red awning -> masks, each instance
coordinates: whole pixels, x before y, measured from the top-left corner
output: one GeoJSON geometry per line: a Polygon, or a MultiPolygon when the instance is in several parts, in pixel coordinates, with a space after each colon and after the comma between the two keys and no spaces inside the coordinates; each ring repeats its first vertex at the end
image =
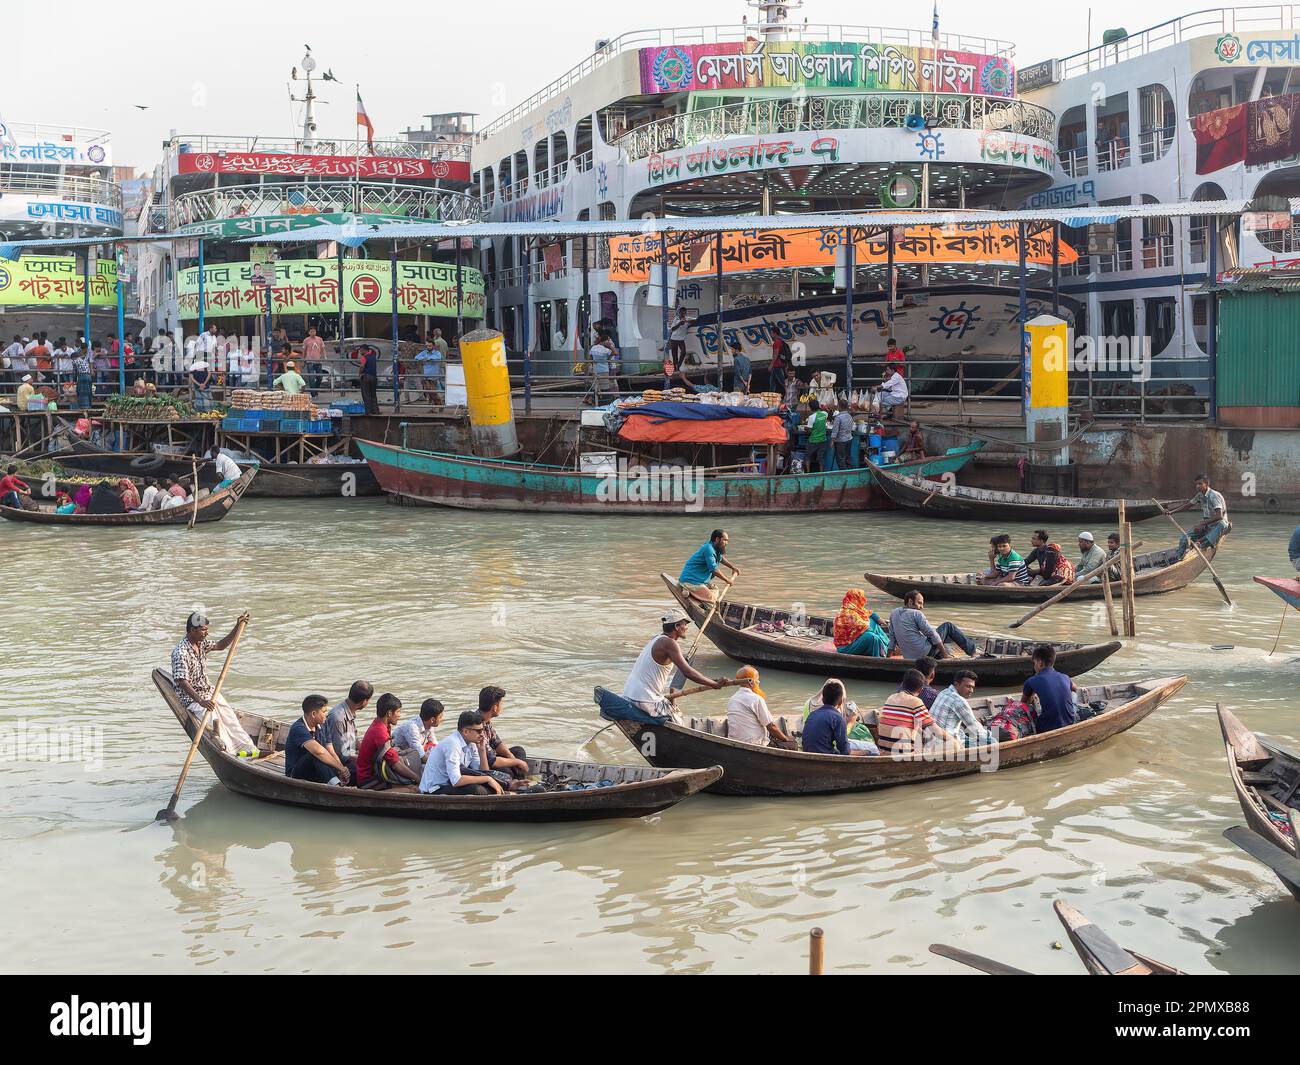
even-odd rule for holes
{"type": "Polygon", "coordinates": [[[774,415],[760,418],[731,418],[719,420],[683,420],[661,421],[647,417],[629,417],[619,431],[621,438],[631,441],[662,443],[682,443],[756,445],[783,444],[788,439],[782,419],[774,415]]]}

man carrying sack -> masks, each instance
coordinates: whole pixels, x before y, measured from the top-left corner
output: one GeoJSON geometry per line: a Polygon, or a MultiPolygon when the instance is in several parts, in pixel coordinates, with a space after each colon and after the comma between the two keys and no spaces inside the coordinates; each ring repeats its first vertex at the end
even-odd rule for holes
{"type": "Polygon", "coordinates": [[[242,622],[245,626],[250,618],[247,613],[241,615],[230,632],[218,642],[208,638],[209,626],[208,618],[200,612],[194,612],[187,618],[185,637],[172,650],[171,669],[174,686],[186,708],[201,720],[207,710],[214,710],[211,729],[224,750],[237,756],[253,759],[258,756],[257,744],[243,728],[237,712],[221,693],[213,700],[213,686],[207,675],[206,660],[210,652],[224,650],[233,642],[242,622]]]}

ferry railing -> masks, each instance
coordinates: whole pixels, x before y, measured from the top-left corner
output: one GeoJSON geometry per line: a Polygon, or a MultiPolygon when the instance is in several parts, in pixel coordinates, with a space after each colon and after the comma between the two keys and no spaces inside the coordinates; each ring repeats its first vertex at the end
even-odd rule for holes
{"type": "Polygon", "coordinates": [[[1125,137],[1118,137],[1098,142],[1098,173],[1110,172],[1128,166],[1130,161],[1130,152],[1129,139],[1125,137]]]}
{"type": "Polygon", "coordinates": [[[115,182],[93,177],[65,175],[27,171],[6,165],[0,167],[0,189],[7,193],[14,193],[57,196],[64,199],[101,205],[121,211],[123,204],[121,188],[115,182]]]}
{"type": "Polygon", "coordinates": [[[1076,178],[1086,176],[1089,172],[1089,162],[1086,148],[1078,148],[1065,151],[1058,151],[1058,159],[1061,168],[1066,175],[1076,178]]]}
{"type": "Polygon", "coordinates": [[[402,139],[375,140],[372,147],[363,139],[314,140],[310,147],[305,147],[300,139],[284,138],[213,136],[200,134],[174,137],[168,146],[177,153],[201,153],[218,154],[224,152],[319,155],[348,157],[373,155],[377,156],[451,161],[468,160],[470,156],[470,142],[418,141],[402,139]]]}
{"type": "Polygon", "coordinates": [[[172,202],[168,219],[172,227],[226,218],[297,213],[352,213],[397,215],[403,217],[449,221],[479,221],[483,214],[478,198],[469,193],[390,183],[338,181],[241,185],[199,190],[177,196],[172,202]]]}
{"type": "MultiPolygon", "coordinates": [[[[756,27],[733,24],[633,31],[603,43],[601,47],[554,81],[502,115],[476,134],[478,142],[486,141],[548,101],[558,97],[601,65],[626,51],[643,48],[744,42],[752,40],[756,27]]],[[[824,24],[792,24],[783,40],[770,40],[768,46],[800,41],[839,42],[920,47],[932,47],[931,34],[922,30],[824,24]]],[[[940,48],[1015,58],[1015,45],[993,38],[958,34],[940,34],[940,48]]]]}
{"type": "Polygon", "coordinates": [[[1154,162],[1164,157],[1172,147],[1173,141],[1173,130],[1171,126],[1157,129],[1146,129],[1141,131],[1139,137],[1139,144],[1140,162],[1145,163],[1154,162]]]}
{"type": "Polygon", "coordinates": [[[1280,230],[1261,230],[1254,233],[1255,238],[1265,249],[1277,253],[1293,254],[1300,250],[1300,228],[1293,218],[1292,224],[1289,228],[1280,230]]]}
{"type": "Polygon", "coordinates": [[[587,172],[592,168],[593,162],[593,152],[589,150],[573,157],[572,161],[574,170],[579,173],[583,173],[587,172]]]}
{"type": "Polygon", "coordinates": [[[1198,37],[1218,35],[1236,32],[1253,32],[1275,30],[1289,31],[1300,26],[1300,6],[1289,5],[1256,5],[1233,8],[1206,9],[1164,22],[1135,33],[1116,43],[1099,45],[1063,58],[1059,61],[1062,80],[1105,67],[1198,37]]]}
{"type": "Polygon", "coordinates": [[[1133,266],[1132,240],[1121,240],[1116,242],[1116,251],[1109,255],[1098,256],[1098,263],[1100,272],[1105,273],[1119,272],[1132,270],[1133,266]]]}
{"type": "Polygon", "coordinates": [[[1054,138],[1055,116],[1050,110],[1024,101],[992,97],[913,93],[873,93],[813,96],[800,99],[759,99],[687,112],[634,127],[614,141],[629,162],[663,152],[743,135],[763,136],[798,132],[890,128],[905,128],[909,117],[919,116],[947,128],[986,130],[1030,136],[1051,142],[1054,138]]]}

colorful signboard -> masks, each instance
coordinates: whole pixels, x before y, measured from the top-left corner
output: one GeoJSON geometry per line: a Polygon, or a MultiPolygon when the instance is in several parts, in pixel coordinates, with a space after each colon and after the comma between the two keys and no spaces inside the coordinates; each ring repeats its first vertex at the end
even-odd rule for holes
{"type": "Polygon", "coordinates": [[[77,132],[42,132],[41,127],[22,123],[0,123],[0,162],[84,166],[112,166],[111,145],[106,137],[101,139],[78,136],[77,132]]]}
{"type": "MultiPolygon", "coordinates": [[[[339,290],[338,261],[331,259],[283,260],[274,264],[274,281],[271,287],[272,307],[275,314],[338,314],[339,290]]],[[[400,260],[397,265],[398,313],[438,316],[456,316],[456,267],[452,264],[400,260]]],[[[255,285],[253,262],[211,265],[204,268],[204,317],[259,315],[266,309],[265,288],[255,285]]],[[[391,311],[391,266],[388,260],[344,259],[343,264],[343,308],[344,312],[387,313],[391,311]]],[[[463,268],[462,310],[465,317],[481,318],[484,313],[484,277],[475,269],[463,268]]],[[[198,318],[198,267],[179,271],[178,292],[179,315],[183,319],[198,318]]]]}
{"type": "MultiPolygon", "coordinates": [[[[81,264],[72,256],[25,256],[16,261],[0,260],[0,306],[83,306],[85,292],[81,264]]],[[[97,307],[116,306],[116,264],[109,258],[94,263],[90,279],[90,304],[97,307]]]]}
{"type": "Polygon", "coordinates": [[[122,212],[113,207],[104,207],[99,204],[68,200],[56,200],[40,196],[23,196],[7,192],[0,200],[0,220],[29,222],[38,225],[44,222],[67,222],[80,225],[99,226],[120,230],[122,226],[122,212]]]}
{"type": "Polygon", "coordinates": [[[178,173],[183,174],[244,174],[297,177],[406,179],[411,180],[444,180],[467,183],[471,178],[468,161],[433,160],[399,157],[280,154],[230,151],[217,153],[183,152],[178,156],[178,173]]]}
{"type": "MultiPolygon", "coordinates": [[[[1019,243],[1016,225],[996,223],[971,223],[949,226],[912,225],[895,229],[894,260],[896,264],[948,262],[1018,264],[1019,243]]],[[[723,234],[722,269],[724,273],[758,270],[835,266],[837,250],[845,238],[843,230],[793,229],[757,231],[732,231],[723,234]]],[[[650,270],[661,262],[663,242],[660,234],[610,237],[610,281],[638,283],[650,280],[650,270]]],[[[715,272],[713,234],[669,234],[668,239],[668,261],[679,268],[681,276],[712,276],[715,272]]],[[[859,231],[855,232],[856,261],[859,265],[886,264],[889,255],[886,235],[859,231]]],[[[1032,264],[1051,266],[1053,256],[1053,237],[1049,226],[1029,235],[1026,256],[1032,264]]],[[[1058,253],[1061,265],[1075,262],[1078,254],[1063,242],[1058,253]]]]}
{"type": "Polygon", "coordinates": [[[1015,71],[1010,61],[1003,57],[946,49],[840,42],[769,42],[750,41],[640,49],[639,58],[642,93],[651,93],[748,88],[848,88],[866,91],[929,92],[1011,97],[1014,93],[1015,71]]]}
{"type": "Polygon", "coordinates": [[[1246,67],[1257,66],[1289,66],[1300,64],[1300,32],[1277,30],[1251,33],[1233,33],[1199,39],[1192,44],[1194,68],[1232,66],[1246,67]]]}
{"type": "Polygon", "coordinates": [[[372,214],[329,213],[312,213],[314,214],[264,215],[207,221],[181,226],[177,231],[193,237],[237,238],[287,232],[326,224],[337,225],[356,223],[362,225],[384,224],[395,221],[409,221],[407,217],[372,214]]]}

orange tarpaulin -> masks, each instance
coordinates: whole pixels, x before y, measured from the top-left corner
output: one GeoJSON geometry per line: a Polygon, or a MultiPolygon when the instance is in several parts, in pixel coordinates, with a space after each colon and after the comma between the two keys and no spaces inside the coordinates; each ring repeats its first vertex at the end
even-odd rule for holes
{"type": "MultiPolygon", "coordinates": [[[[943,226],[919,225],[894,229],[894,260],[896,265],[946,262],[1019,264],[1018,226],[1012,223],[980,223],[943,226]]],[[[845,239],[843,229],[734,230],[722,234],[722,269],[724,273],[769,269],[835,266],[838,249],[845,239]]],[[[641,283],[650,279],[650,269],[661,262],[663,234],[635,234],[609,238],[610,280],[641,283]]],[[[715,274],[715,234],[667,234],[669,265],[678,266],[682,277],[706,277],[715,274]]],[[[855,230],[855,252],[857,265],[882,265],[888,262],[888,239],[885,233],[872,233],[860,228],[855,230]]],[[[1026,251],[1027,262],[1050,267],[1053,254],[1053,234],[1050,226],[1029,232],[1026,251]]],[[[1062,265],[1077,262],[1078,255],[1066,242],[1060,243],[1059,260],[1062,265]]]]}
{"type": "Polygon", "coordinates": [[[782,419],[776,416],[757,418],[733,418],[714,420],[663,420],[644,416],[628,417],[619,431],[619,435],[626,440],[659,443],[698,443],[748,445],[784,444],[788,438],[782,419]]]}

